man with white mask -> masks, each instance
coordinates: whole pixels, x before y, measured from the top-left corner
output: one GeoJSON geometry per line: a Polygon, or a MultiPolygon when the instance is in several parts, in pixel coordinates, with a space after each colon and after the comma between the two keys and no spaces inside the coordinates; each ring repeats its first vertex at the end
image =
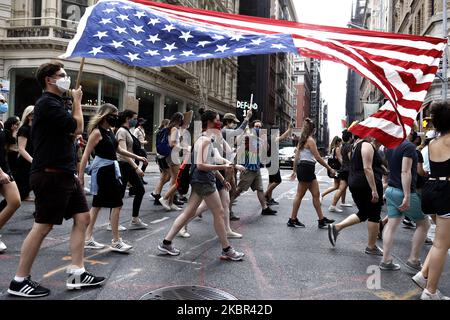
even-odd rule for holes
{"type": "Polygon", "coordinates": [[[68,277],[66,284],[67,289],[78,289],[102,284],[106,278],[95,276],[84,269],[84,244],[86,229],[90,222],[89,210],[83,188],[76,174],[75,136],[81,134],[84,126],[81,105],[82,94],[81,87],[70,91],[73,98],[73,109],[71,115],[65,108],[62,96],[70,87],[70,79],[60,62],[43,63],[37,70],[36,77],[44,92],[35,104],[32,130],[34,156],[31,169],[30,185],[35,195],[35,221],[22,246],[19,266],[8,290],[10,294],[23,297],[39,297],[48,295],[51,291],[31,279],[31,268],[43,241],[54,225],[61,225],[63,220],[73,219],[73,226],[70,239],[70,247],[72,263],[67,269],[68,277]]]}

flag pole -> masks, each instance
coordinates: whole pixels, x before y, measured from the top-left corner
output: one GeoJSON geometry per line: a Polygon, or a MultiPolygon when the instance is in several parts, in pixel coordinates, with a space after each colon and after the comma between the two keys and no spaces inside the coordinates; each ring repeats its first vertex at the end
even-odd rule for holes
{"type": "Polygon", "coordinates": [[[85,61],[85,57],[82,57],[81,59],[80,66],[76,82],[75,89],[78,89],[80,85],[81,78],[81,74],[82,76],[85,61]]]}

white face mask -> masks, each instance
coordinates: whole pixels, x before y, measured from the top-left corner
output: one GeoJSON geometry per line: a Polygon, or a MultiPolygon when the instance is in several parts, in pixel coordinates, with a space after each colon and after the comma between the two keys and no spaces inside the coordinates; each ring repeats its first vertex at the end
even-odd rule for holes
{"type": "Polygon", "coordinates": [[[62,93],[63,93],[69,90],[70,89],[71,81],[70,77],[66,77],[64,78],[60,78],[54,83],[62,93]]]}

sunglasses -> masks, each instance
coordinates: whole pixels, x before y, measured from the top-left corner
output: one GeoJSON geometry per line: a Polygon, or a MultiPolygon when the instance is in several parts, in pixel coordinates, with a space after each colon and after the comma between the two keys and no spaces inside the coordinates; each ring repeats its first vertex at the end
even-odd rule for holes
{"type": "Polygon", "coordinates": [[[0,100],[0,103],[5,103],[7,101],[5,100],[0,100]]]}

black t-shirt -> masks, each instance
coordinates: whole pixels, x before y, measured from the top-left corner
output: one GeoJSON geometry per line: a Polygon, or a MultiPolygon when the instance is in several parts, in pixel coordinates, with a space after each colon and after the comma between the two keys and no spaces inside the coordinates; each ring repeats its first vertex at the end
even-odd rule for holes
{"type": "Polygon", "coordinates": [[[31,139],[31,128],[29,125],[25,124],[19,128],[17,135],[17,137],[23,137],[27,139],[27,141],[25,149],[32,157],[33,155],[33,147],[31,139]]]}
{"type": "MultiPolygon", "coordinates": [[[[362,154],[362,147],[363,143],[369,143],[364,140],[353,146],[352,151],[352,157],[350,160],[349,186],[353,188],[366,188],[370,187],[367,179],[365,174],[363,161],[362,154]]],[[[378,186],[382,184],[382,161],[380,156],[376,149],[372,145],[374,152],[372,163],[372,169],[374,174],[375,182],[378,186]]]]}
{"type": "Polygon", "coordinates": [[[389,186],[402,190],[401,171],[402,173],[402,162],[404,157],[411,158],[413,162],[411,169],[412,178],[411,185],[411,192],[415,192],[416,188],[417,176],[417,164],[418,160],[416,148],[414,144],[409,141],[404,140],[398,147],[394,149],[386,149],[386,157],[388,161],[389,165],[389,180],[388,182],[389,186]]]}
{"type": "Polygon", "coordinates": [[[75,140],[73,135],[77,127],[76,121],[64,107],[63,99],[59,96],[49,92],[45,92],[38,100],[35,105],[33,122],[31,130],[31,134],[34,153],[33,161],[31,171],[32,173],[42,171],[47,168],[63,170],[69,172],[76,173],[76,151],[75,140]]]}
{"type": "MultiPolygon", "coordinates": [[[[422,189],[425,184],[426,180],[427,180],[426,178],[421,176],[418,173],[417,176],[417,181],[416,188],[418,189],[422,189]]],[[[418,164],[422,164],[423,166],[424,160],[424,159],[420,151],[418,150],[416,150],[418,158],[418,164]]]]}

